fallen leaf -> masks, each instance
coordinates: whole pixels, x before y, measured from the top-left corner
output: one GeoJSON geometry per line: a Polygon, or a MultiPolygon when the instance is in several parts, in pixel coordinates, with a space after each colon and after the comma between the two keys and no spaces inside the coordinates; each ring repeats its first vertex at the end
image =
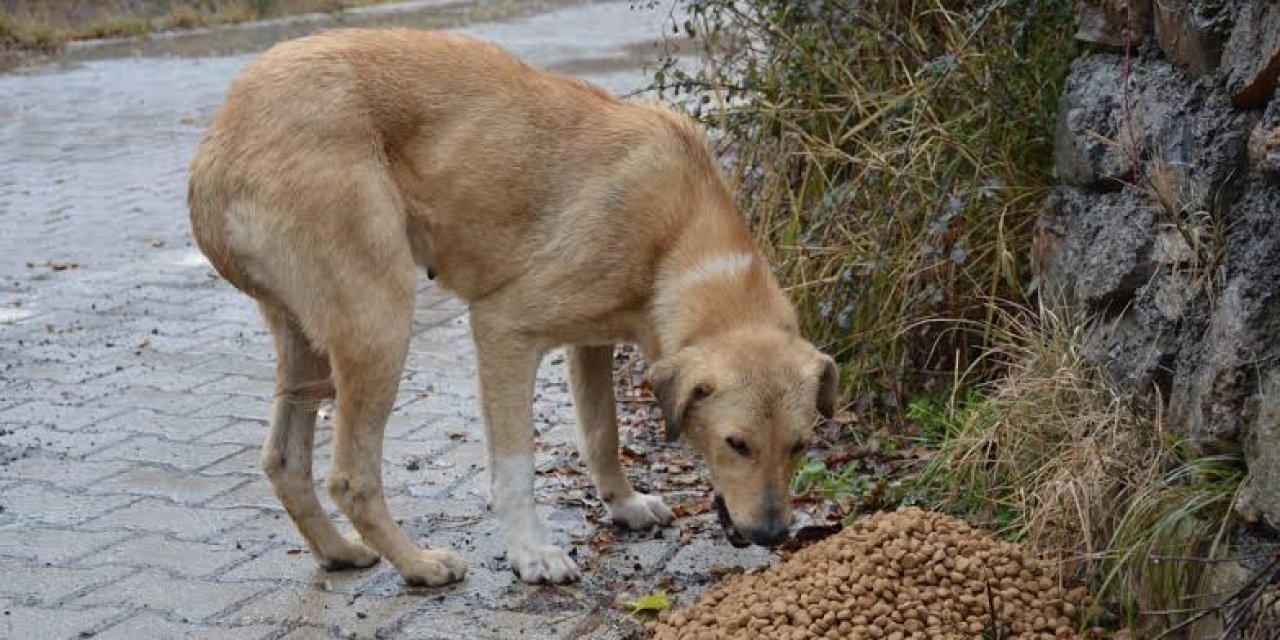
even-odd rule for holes
{"type": "Polygon", "coordinates": [[[710,505],[705,502],[692,503],[688,502],[680,502],[672,506],[671,509],[674,515],[679,518],[699,515],[710,511],[710,505]]]}
{"type": "Polygon", "coordinates": [[[631,615],[638,615],[642,614],[655,615],[664,611],[671,607],[671,602],[666,591],[662,590],[657,590],[639,597],[625,604],[631,615]]]}

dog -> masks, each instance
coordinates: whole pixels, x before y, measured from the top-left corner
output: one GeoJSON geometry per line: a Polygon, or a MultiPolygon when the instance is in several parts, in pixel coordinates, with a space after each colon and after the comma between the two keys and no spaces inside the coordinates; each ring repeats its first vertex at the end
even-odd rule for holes
{"type": "Polygon", "coordinates": [[[586,82],[530,66],[496,45],[464,36],[404,29],[342,29],[278,44],[255,60],[236,78],[191,161],[188,198],[193,237],[218,274],[256,300],[273,338],[277,359],[276,397],[261,464],[275,492],[320,564],[330,570],[369,566],[385,556],[410,585],[444,585],[464,578],[467,564],[453,551],[418,548],[397,525],[384,499],[380,465],[384,432],[409,346],[416,285],[421,269],[467,305],[477,357],[492,506],[501,523],[509,565],[527,583],[565,583],[580,577],[574,561],[552,542],[546,525],[535,512],[532,402],[536,370],[545,351],[565,346],[582,459],[613,521],[636,530],[671,523],[673,514],[660,498],[635,491],[620,466],[611,367],[615,343],[636,343],[651,364],[649,375],[670,439],[683,436],[709,464],[718,514],[732,543],[775,545],[787,538],[791,517],[789,483],[818,415],[832,416],[838,376],[833,361],[800,336],[796,312],[777,283],[739,213],[703,132],[685,117],[660,106],[626,102],[586,82]],[[325,488],[356,529],[345,537],[327,517],[314,490],[311,463],[317,403],[337,396],[332,467],[325,488]]]}

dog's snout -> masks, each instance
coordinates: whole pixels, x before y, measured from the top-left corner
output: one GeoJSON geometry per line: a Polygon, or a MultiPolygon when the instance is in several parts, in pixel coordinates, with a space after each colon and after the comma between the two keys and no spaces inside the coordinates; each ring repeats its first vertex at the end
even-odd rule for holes
{"type": "Polygon", "coordinates": [[[788,538],[789,532],[789,526],[780,518],[775,519],[771,519],[759,527],[753,528],[745,532],[748,538],[754,543],[761,546],[770,547],[775,547],[781,544],[788,538]]]}

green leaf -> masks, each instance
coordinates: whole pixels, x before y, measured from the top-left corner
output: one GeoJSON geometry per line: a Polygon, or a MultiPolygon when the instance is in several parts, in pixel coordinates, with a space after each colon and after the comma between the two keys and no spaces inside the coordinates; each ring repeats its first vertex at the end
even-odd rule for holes
{"type": "Polygon", "coordinates": [[[639,597],[625,604],[631,615],[648,614],[655,615],[670,608],[671,602],[667,593],[663,590],[657,590],[639,597]]]}

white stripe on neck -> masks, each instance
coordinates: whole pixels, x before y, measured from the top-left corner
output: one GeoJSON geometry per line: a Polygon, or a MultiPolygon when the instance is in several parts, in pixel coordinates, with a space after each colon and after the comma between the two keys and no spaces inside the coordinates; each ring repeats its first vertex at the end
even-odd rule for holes
{"type": "Polygon", "coordinates": [[[682,272],[661,285],[655,296],[654,309],[659,319],[669,318],[678,305],[681,297],[688,290],[714,280],[736,277],[746,274],[754,263],[755,259],[754,253],[744,251],[740,252],[716,254],[709,257],[682,272]]]}
{"type": "Polygon", "coordinates": [[[749,252],[737,252],[712,256],[681,273],[674,281],[670,287],[669,292],[674,293],[697,286],[712,279],[734,277],[745,273],[749,270],[755,259],[753,254],[749,252]]]}

